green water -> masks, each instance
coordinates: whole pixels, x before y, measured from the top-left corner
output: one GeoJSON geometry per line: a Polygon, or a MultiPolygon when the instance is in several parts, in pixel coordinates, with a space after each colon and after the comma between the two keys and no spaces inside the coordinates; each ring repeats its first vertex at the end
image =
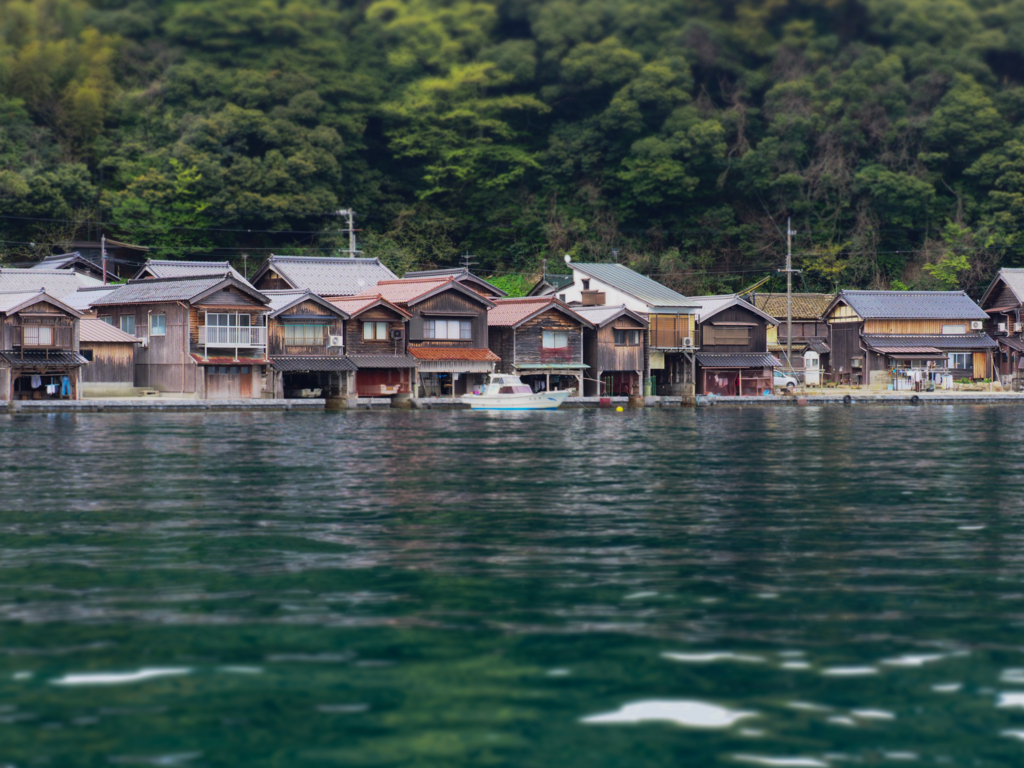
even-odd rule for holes
{"type": "Polygon", "coordinates": [[[0,417],[6,447],[0,468],[0,766],[551,766],[563,768],[730,765],[794,766],[897,765],[1007,766],[1024,764],[1024,489],[1019,460],[1024,408],[890,407],[588,411],[524,414],[409,412],[350,414],[163,414],[0,417]]]}

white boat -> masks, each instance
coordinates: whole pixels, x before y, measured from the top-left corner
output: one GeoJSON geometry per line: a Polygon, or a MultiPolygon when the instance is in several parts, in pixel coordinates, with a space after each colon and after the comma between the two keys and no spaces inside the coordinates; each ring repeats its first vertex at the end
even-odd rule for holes
{"type": "Polygon", "coordinates": [[[481,393],[463,395],[462,400],[470,405],[472,410],[555,410],[571,395],[569,390],[533,392],[530,386],[523,384],[518,376],[503,374],[490,374],[488,382],[481,393]]]}

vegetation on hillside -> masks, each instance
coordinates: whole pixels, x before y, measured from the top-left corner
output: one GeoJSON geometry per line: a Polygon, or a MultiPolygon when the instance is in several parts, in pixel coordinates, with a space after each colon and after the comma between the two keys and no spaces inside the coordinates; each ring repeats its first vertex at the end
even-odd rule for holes
{"type": "Polygon", "coordinates": [[[163,256],[335,252],[347,243],[336,208],[355,208],[363,250],[399,268],[453,265],[468,250],[483,273],[536,273],[544,257],[623,261],[687,293],[734,289],[782,265],[786,216],[793,217],[795,261],[809,290],[842,285],[978,289],[999,266],[1024,265],[1024,0],[149,0],[0,0],[0,187],[4,255],[13,260],[104,228],[121,239],[149,244],[163,256]]]}

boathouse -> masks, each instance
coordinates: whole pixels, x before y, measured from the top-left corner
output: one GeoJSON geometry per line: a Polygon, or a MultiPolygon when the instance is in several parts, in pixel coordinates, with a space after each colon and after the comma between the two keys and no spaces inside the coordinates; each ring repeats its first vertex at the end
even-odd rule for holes
{"type": "Polygon", "coordinates": [[[141,340],[135,336],[122,331],[108,322],[89,317],[81,317],[80,322],[80,354],[89,363],[82,368],[82,385],[84,397],[107,397],[130,396],[134,394],[135,356],[141,340]]]}
{"type": "Polygon", "coordinates": [[[332,304],[348,314],[350,318],[346,325],[346,356],[355,368],[355,374],[350,379],[348,394],[360,397],[388,397],[411,394],[416,377],[417,360],[406,352],[407,325],[412,314],[384,299],[379,295],[330,299],[332,304]]]}
{"type": "Polygon", "coordinates": [[[588,321],[592,327],[583,329],[584,341],[584,362],[587,366],[587,374],[584,385],[584,396],[629,396],[642,392],[642,382],[645,351],[644,340],[648,326],[646,318],[622,305],[574,306],[574,311],[588,321]]]}
{"type": "Polygon", "coordinates": [[[736,294],[692,297],[688,300],[697,306],[697,337],[699,349],[695,354],[697,366],[696,390],[698,394],[715,394],[724,396],[747,395],[760,395],[773,389],[773,370],[782,364],[767,349],[768,328],[777,325],[778,321],[736,294]]]}
{"type": "Polygon", "coordinates": [[[998,345],[998,350],[995,355],[995,368],[1001,382],[1005,385],[1020,389],[1024,371],[1024,321],[1021,314],[1024,307],[1024,269],[1014,268],[1002,268],[981,297],[980,305],[988,317],[985,329],[998,345]]]}

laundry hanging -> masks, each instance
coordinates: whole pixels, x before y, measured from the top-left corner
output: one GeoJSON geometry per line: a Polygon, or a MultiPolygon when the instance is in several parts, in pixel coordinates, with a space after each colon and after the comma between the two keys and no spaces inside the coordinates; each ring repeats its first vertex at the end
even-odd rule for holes
{"type": "Polygon", "coordinates": [[[41,376],[37,375],[33,375],[31,378],[31,388],[35,389],[39,388],[42,384],[41,376]]]}
{"type": "Polygon", "coordinates": [[[61,382],[60,395],[63,397],[70,397],[72,393],[71,388],[71,382],[69,377],[65,375],[61,377],[61,382]]]}

